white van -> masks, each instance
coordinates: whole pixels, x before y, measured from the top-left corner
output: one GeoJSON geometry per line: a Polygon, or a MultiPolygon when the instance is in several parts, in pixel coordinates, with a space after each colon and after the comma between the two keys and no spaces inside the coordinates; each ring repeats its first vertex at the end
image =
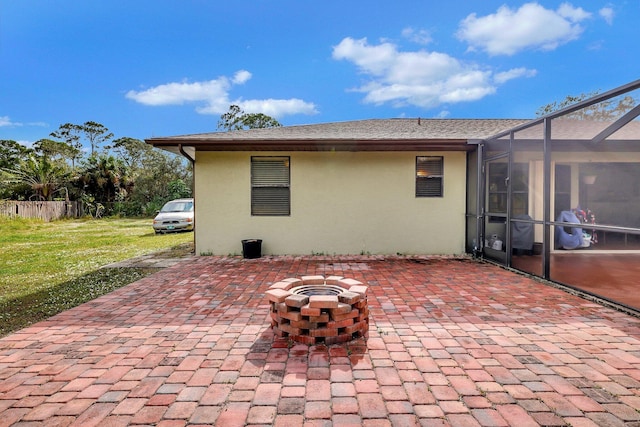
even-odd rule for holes
{"type": "Polygon", "coordinates": [[[192,231],[194,228],[194,198],[187,198],[185,199],[178,199],[167,202],[159,212],[153,221],[153,227],[156,234],[163,233],[183,231],[192,231]]]}

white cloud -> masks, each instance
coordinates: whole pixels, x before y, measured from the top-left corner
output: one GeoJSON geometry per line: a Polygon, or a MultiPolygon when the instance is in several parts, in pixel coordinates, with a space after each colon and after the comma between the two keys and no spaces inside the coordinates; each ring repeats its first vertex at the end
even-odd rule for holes
{"type": "Polygon", "coordinates": [[[174,105],[182,105],[186,103],[197,103],[196,111],[201,114],[222,114],[228,111],[230,104],[237,104],[247,112],[262,113],[275,117],[296,114],[313,114],[317,112],[314,104],[297,99],[235,100],[230,100],[229,93],[233,86],[244,84],[252,77],[251,73],[245,70],[239,70],[231,79],[223,76],[213,80],[198,82],[175,82],[163,84],[141,91],[132,90],[126,93],[125,97],[145,105],[155,106],[174,105]]]}
{"type": "Polygon", "coordinates": [[[384,75],[396,59],[397,53],[396,47],[390,43],[383,43],[377,46],[372,46],[368,45],[366,38],[357,40],[347,37],[341,41],[338,45],[333,48],[333,58],[338,60],[347,59],[357,64],[362,70],[374,75],[384,75]]]}
{"type": "Polygon", "coordinates": [[[498,84],[502,84],[508,81],[516,78],[525,77],[534,77],[537,73],[537,71],[524,68],[523,66],[519,68],[515,68],[505,72],[496,73],[494,76],[494,82],[498,84]]]}
{"type": "Polygon", "coordinates": [[[231,87],[231,82],[224,76],[214,80],[190,83],[186,82],[174,82],[160,85],[141,91],[129,91],[126,95],[126,97],[140,103],[153,106],[168,105],[180,105],[186,102],[203,101],[214,102],[221,97],[225,97],[228,91],[231,87]]]}
{"type": "Polygon", "coordinates": [[[312,115],[317,113],[317,109],[313,103],[309,103],[299,99],[294,98],[290,99],[277,99],[255,100],[245,100],[234,102],[238,105],[247,113],[262,113],[270,116],[277,117],[288,115],[301,114],[312,115]]]}
{"type": "Polygon", "coordinates": [[[588,45],[587,49],[593,51],[597,51],[603,48],[604,42],[603,40],[598,40],[593,42],[588,45]]]}
{"type": "Polygon", "coordinates": [[[402,30],[402,36],[413,42],[424,45],[426,45],[432,42],[432,38],[430,33],[426,30],[416,30],[410,27],[408,27],[402,30]]]}
{"type": "Polygon", "coordinates": [[[569,3],[562,3],[557,10],[558,15],[569,20],[570,22],[575,23],[588,19],[592,14],[588,12],[579,7],[575,7],[569,3]]]}
{"type": "Polygon", "coordinates": [[[615,14],[614,10],[610,7],[605,7],[601,9],[600,9],[598,13],[607,23],[607,24],[612,25],[615,14]]]}
{"type": "Polygon", "coordinates": [[[12,121],[9,116],[0,116],[0,127],[21,127],[25,126],[44,127],[48,126],[48,124],[43,122],[27,122],[29,123],[16,122],[12,121]]]}
{"type": "Polygon", "coordinates": [[[564,3],[555,11],[547,9],[535,2],[523,4],[517,11],[506,6],[501,6],[496,13],[481,17],[471,14],[461,21],[457,35],[459,39],[467,42],[471,50],[478,49],[486,51],[489,55],[511,55],[526,49],[552,50],[563,44],[578,38],[583,31],[582,26],[578,24],[591,16],[591,14],[568,3],[564,3]]]}
{"type": "Polygon", "coordinates": [[[25,124],[28,126],[46,127],[50,126],[49,125],[49,124],[45,122],[30,122],[25,124]]]}
{"type": "Polygon", "coordinates": [[[513,78],[535,74],[535,71],[522,68],[496,74],[488,69],[483,69],[473,64],[468,64],[444,53],[423,51],[401,52],[395,45],[385,42],[375,45],[370,45],[365,38],[357,40],[348,37],[342,40],[333,50],[333,58],[337,60],[346,60],[354,63],[362,74],[369,77],[370,81],[355,90],[366,94],[363,101],[374,104],[381,104],[389,102],[396,106],[409,105],[430,108],[443,104],[474,101],[494,93],[497,89],[496,85],[513,78]]]}
{"type": "Polygon", "coordinates": [[[0,116],[0,127],[9,126],[11,123],[10,118],[7,116],[0,116]]]}
{"type": "Polygon", "coordinates": [[[233,83],[236,84],[243,84],[247,81],[252,77],[251,73],[245,70],[240,70],[234,74],[233,83]]]}
{"type": "Polygon", "coordinates": [[[11,127],[20,126],[24,125],[22,123],[12,122],[9,116],[0,116],[0,127],[11,127]]]}

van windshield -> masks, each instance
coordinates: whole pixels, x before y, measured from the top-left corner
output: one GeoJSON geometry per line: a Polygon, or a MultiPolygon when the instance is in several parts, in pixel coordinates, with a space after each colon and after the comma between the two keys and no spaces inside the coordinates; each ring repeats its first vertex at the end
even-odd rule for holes
{"type": "Polygon", "coordinates": [[[169,202],[165,204],[161,210],[161,212],[188,212],[193,210],[193,202],[188,202],[169,202]]]}

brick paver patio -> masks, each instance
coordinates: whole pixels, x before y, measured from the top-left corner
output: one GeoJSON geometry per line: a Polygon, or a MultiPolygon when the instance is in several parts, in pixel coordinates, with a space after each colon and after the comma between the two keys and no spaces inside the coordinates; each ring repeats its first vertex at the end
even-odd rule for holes
{"type": "Polygon", "coordinates": [[[253,260],[199,256],[0,340],[0,426],[182,425],[373,426],[640,426],[640,320],[515,273],[466,259],[381,257],[269,257],[253,260]],[[306,275],[342,275],[369,284],[370,336],[347,344],[305,346],[274,337],[269,325],[269,308],[263,292],[279,279],[306,275]]]}

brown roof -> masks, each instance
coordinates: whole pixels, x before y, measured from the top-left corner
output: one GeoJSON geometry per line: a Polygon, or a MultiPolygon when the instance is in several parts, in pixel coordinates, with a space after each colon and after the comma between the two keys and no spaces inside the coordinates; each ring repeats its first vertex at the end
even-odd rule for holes
{"type": "Polygon", "coordinates": [[[484,139],[529,121],[522,119],[378,119],[303,125],[225,132],[218,132],[166,137],[147,138],[146,142],[157,147],[174,151],[178,146],[193,147],[199,151],[284,151],[394,151],[417,150],[467,150],[472,148],[467,144],[471,140],[484,139]]]}

